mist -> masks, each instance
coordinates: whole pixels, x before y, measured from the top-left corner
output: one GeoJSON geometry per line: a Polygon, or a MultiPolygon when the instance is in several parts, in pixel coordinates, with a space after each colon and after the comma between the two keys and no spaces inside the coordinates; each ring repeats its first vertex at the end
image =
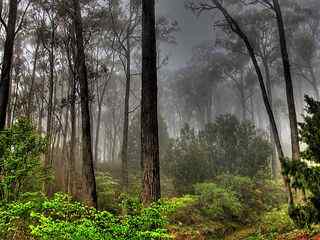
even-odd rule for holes
{"type": "Polygon", "coordinates": [[[0,0],[0,239],[7,240],[111,240],[202,240],[206,239],[245,240],[320,240],[320,78],[320,2],[316,0],[89,0],[0,0]]]}

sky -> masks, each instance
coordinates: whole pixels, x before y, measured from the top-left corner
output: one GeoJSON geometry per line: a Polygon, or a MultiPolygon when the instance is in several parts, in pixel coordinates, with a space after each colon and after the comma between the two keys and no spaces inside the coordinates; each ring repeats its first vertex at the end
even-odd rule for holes
{"type": "Polygon", "coordinates": [[[214,39],[213,22],[212,17],[207,13],[199,17],[193,15],[191,11],[186,9],[184,5],[185,0],[159,0],[157,8],[157,14],[168,17],[174,20],[178,20],[180,31],[176,33],[176,37],[178,44],[174,46],[163,45],[164,50],[170,54],[168,69],[176,69],[184,66],[189,59],[192,55],[192,48],[197,45],[204,41],[212,40],[214,39]]]}

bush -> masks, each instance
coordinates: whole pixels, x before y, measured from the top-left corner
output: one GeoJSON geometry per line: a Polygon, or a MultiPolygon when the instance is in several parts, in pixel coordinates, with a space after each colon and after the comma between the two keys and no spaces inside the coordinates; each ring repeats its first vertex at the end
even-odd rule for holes
{"type": "Polygon", "coordinates": [[[111,212],[116,213],[120,213],[120,208],[119,204],[121,203],[121,187],[117,180],[116,180],[107,172],[101,172],[101,171],[96,173],[97,195],[98,193],[98,203],[99,209],[102,209],[111,212]]]}
{"type": "Polygon", "coordinates": [[[286,200],[286,195],[282,188],[280,184],[274,181],[268,179],[267,177],[259,175],[254,178],[247,177],[227,174],[222,175],[218,176],[213,180],[219,186],[224,189],[228,189],[234,192],[239,200],[242,206],[242,211],[238,214],[238,218],[240,222],[245,223],[251,223],[256,222],[259,218],[261,214],[274,208],[278,207],[283,204],[286,200]]]}
{"type": "Polygon", "coordinates": [[[166,216],[174,207],[167,203],[156,203],[147,208],[143,208],[140,204],[136,205],[134,211],[127,211],[131,213],[119,217],[106,211],[98,211],[93,208],[89,208],[78,202],[73,201],[68,195],[58,193],[50,200],[43,197],[33,201],[17,202],[7,204],[1,208],[0,221],[0,233],[1,239],[8,239],[19,232],[23,232],[24,239],[30,239],[49,240],[53,239],[66,240],[112,240],[143,240],[171,239],[165,228],[167,221],[166,216]]]}
{"type": "Polygon", "coordinates": [[[166,156],[165,161],[162,165],[165,172],[173,178],[173,183],[176,190],[179,194],[184,194],[192,192],[194,184],[205,181],[209,179],[213,176],[213,162],[209,158],[209,153],[207,147],[201,139],[197,135],[194,129],[190,128],[187,124],[181,131],[180,138],[172,141],[169,146],[166,156]]]}
{"type": "Polygon", "coordinates": [[[222,188],[213,183],[203,183],[195,185],[195,192],[198,196],[200,209],[207,215],[214,219],[224,219],[229,217],[236,216],[241,212],[242,206],[239,199],[237,198],[236,193],[229,189],[222,188]]]}
{"type": "Polygon", "coordinates": [[[24,119],[19,119],[11,128],[3,130],[0,134],[0,177],[1,175],[0,184],[0,196],[1,200],[6,202],[18,200],[24,192],[40,190],[45,176],[41,165],[40,156],[46,150],[46,140],[35,130],[30,121],[24,119]]]}
{"type": "Polygon", "coordinates": [[[260,231],[263,233],[284,233],[290,231],[294,229],[294,224],[293,222],[288,215],[288,208],[286,204],[279,207],[281,208],[276,208],[272,210],[269,212],[267,212],[262,216],[260,226],[260,231]]]}
{"type": "Polygon", "coordinates": [[[174,185],[178,193],[182,194],[191,193],[193,184],[210,180],[219,174],[228,173],[235,175],[240,175],[253,177],[258,173],[266,170],[269,166],[269,162],[272,152],[272,148],[264,134],[257,130],[253,124],[249,122],[241,122],[235,117],[231,115],[223,115],[217,118],[215,122],[207,124],[203,131],[197,132],[188,125],[181,129],[180,136],[172,141],[167,150],[162,167],[169,176],[172,177],[174,185]]]}

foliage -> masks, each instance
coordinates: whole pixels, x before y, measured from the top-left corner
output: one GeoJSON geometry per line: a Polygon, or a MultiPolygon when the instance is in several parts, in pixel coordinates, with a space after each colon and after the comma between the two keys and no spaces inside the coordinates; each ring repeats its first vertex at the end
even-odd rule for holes
{"type": "Polygon", "coordinates": [[[204,183],[195,185],[195,192],[199,197],[199,205],[201,209],[206,214],[213,218],[220,219],[224,218],[228,215],[231,216],[236,215],[240,213],[242,209],[242,205],[237,197],[235,192],[231,191],[230,189],[226,189],[219,187],[213,183],[204,183]]]}
{"type": "Polygon", "coordinates": [[[248,177],[225,174],[217,176],[211,183],[195,184],[195,192],[198,197],[199,195],[199,204],[198,208],[202,209],[212,220],[220,220],[238,222],[242,224],[251,224],[257,222],[259,219],[261,214],[281,205],[285,202],[285,194],[282,189],[281,186],[267,179],[258,181],[257,179],[248,177]]]}
{"type": "Polygon", "coordinates": [[[213,163],[209,160],[209,154],[206,146],[196,134],[194,129],[190,129],[189,125],[185,125],[185,126],[181,131],[180,137],[172,142],[169,146],[166,156],[165,160],[162,165],[165,172],[169,175],[173,177],[173,183],[176,189],[180,193],[190,193],[193,189],[192,185],[197,183],[202,182],[208,179],[212,176],[213,163]]]}
{"type": "Polygon", "coordinates": [[[40,160],[40,154],[45,152],[46,146],[46,141],[40,134],[36,132],[30,121],[26,119],[20,119],[11,128],[3,130],[0,134],[0,167],[1,171],[0,176],[1,176],[0,183],[0,195],[2,201],[10,201],[19,199],[25,192],[39,190],[41,187],[41,182],[44,178],[43,171],[40,160]]]}
{"type": "Polygon", "coordinates": [[[300,132],[301,140],[306,146],[306,150],[301,154],[304,161],[286,161],[284,168],[285,174],[289,175],[293,179],[292,184],[293,187],[299,189],[304,189],[311,193],[307,200],[302,204],[295,206],[291,208],[289,214],[298,226],[302,227],[309,226],[314,223],[320,223],[320,170],[319,164],[320,162],[320,152],[319,148],[320,142],[320,103],[307,96],[305,98],[307,105],[306,109],[307,115],[304,116],[304,123],[300,123],[300,132]]]}
{"type": "Polygon", "coordinates": [[[140,204],[132,205],[133,209],[127,215],[119,216],[114,215],[106,211],[98,211],[93,208],[89,208],[78,202],[73,201],[70,196],[64,194],[58,193],[51,199],[44,198],[25,202],[14,202],[6,205],[1,208],[0,222],[1,238],[6,239],[16,233],[19,229],[24,232],[25,236],[35,237],[36,239],[47,240],[51,239],[68,240],[79,240],[83,239],[94,240],[100,240],[104,239],[109,240],[113,239],[117,240],[134,239],[139,240],[144,239],[146,240],[167,239],[171,238],[164,227],[167,223],[166,214],[176,207],[167,203],[156,203],[144,209],[140,204]]]}
{"type": "Polygon", "coordinates": [[[276,208],[270,211],[265,213],[262,217],[260,225],[260,231],[264,233],[282,233],[287,232],[294,229],[294,224],[293,222],[288,215],[287,205],[284,205],[279,208],[276,208]]]}
{"type": "Polygon", "coordinates": [[[257,221],[261,214],[274,208],[279,206],[285,202],[286,198],[285,192],[282,190],[282,186],[278,183],[269,179],[268,177],[262,175],[258,175],[253,178],[228,174],[223,174],[215,178],[215,182],[223,189],[228,189],[236,193],[238,199],[242,206],[242,211],[238,215],[238,219],[243,223],[251,223],[257,221]]]}
{"type": "Polygon", "coordinates": [[[204,130],[198,133],[188,125],[185,125],[180,134],[179,138],[172,140],[167,151],[162,167],[165,171],[168,174],[173,178],[176,189],[179,193],[187,193],[192,191],[192,185],[209,180],[222,173],[228,173],[236,175],[255,176],[259,171],[267,169],[272,151],[270,144],[262,134],[249,122],[239,122],[233,115],[224,115],[217,118],[215,122],[207,124],[204,130]]]}
{"type": "Polygon", "coordinates": [[[104,171],[104,172],[100,171],[96,173],[97,195],[98,193],[98,204],[99,208],[107,211],[115,213],[120,213],[119,204],[121,201],[121,187],[117,180],[114,179],[108,172],[104,171]]]}
{"type": "Polygon", "coordinates": [[[252,176],[256,175],[258,171],[268,167],[269,159],[272,153],[272,148],[265,136],[258,131],[252,123],[248,122],[240,122],[235,116],[229,115],[223,115],[218,117],[214,123],[208,123],[204,131],[199,134],[204,138],[204,139],[209,149],[211,159],[213,160],[218,172],[228,172],[239,175],[252,176]]]}
{"type": "Polygon", "coordinates": [[[178,239],[224,239],[227,235],[232,239],[246,239],[247,236],[261,236],[261,238],[251,238],[254,239],[261,239],[268,232],[270,233],[275,228],[279,229],[290,230],[293,223],[284,208],[282,207],[286,200],[286,195],[281,185],[270,180],[265,176],[261,174],[254,178],[226,174],[216,176],[212,181],[195,185],[195,195],[186,195],[182,199],[187,198],[187,204],[183,206],[176,211],[170,217],[171,222],[170,229],[178,239]]]}

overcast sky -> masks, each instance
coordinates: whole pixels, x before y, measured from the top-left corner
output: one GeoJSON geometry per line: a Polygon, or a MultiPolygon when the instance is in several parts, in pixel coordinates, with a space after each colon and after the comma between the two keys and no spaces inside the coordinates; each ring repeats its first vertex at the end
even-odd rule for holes
{"type": "Polygon", "coordinates": [[[158,14],[162,16],[166,16],[178,21],[181,30],[176,35],[178,45],[174,46],[164,46],[170,55],[170,61],[169,68],[174,69],[181,67],[190,59],[192,52],[192,48],[196,45],[204,41],[214,39],[214,32],[212,26],[212,18],[207,14],[203,14],[203,16],[197,17],[193,15],[191,11],[185,9],[184,4],[184,0],[159,0],[158,4],[157,9],[158,14]]]}

